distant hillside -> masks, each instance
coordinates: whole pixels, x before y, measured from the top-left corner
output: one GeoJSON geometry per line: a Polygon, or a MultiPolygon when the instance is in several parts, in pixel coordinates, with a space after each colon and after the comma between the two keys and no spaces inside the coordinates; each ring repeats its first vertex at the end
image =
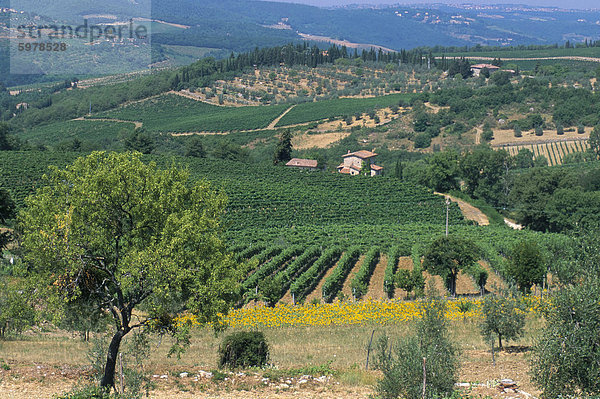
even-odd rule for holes
{"type": "MultiPolygon", "coordinates": [[[[484,7],[435,5],[327,9],[295,4],[244,0],[203,1],[185,0],[141,0],[134,3],[124,0],[112,0],[100,3],[91,1],[57,0],[49,4],[40,0],[24,0],[16,1],[0,0],[0,8],[12,6],[41,16],[42,20],[75,23],[81,22],[85,17],[97,23],[111,23],[122,22],[135,17],[151,18],[152,42],[152,63],[156,66],[188,64],[205,55],[226,56],[232,52],[246,51],[258,47],[268,47],[307,39],[322,42],[325,47],[332,43],[345,44],[349,47],[365,48],[372,45],[396,50],[424,46],[453,46],[545,44],[592,41],[600,39],[598,24],[600,12],[502,6],[484,7]]],[[[38,78],[13,76],[11,80],[5,77],[8,72],[6,44],[0,43],[0,74],[6,84],[35,82],[38,78]]],[[[100,61],[99,68],[105,65],[103,73],[117,73],[111,70],[110,57],[100,61]]],[[[7,18],[0,18],[0,41],[7,24],[7,18]]],[[[118,54],[112,58],[126,63],[130,57],[118,54]]],[[[141,67],[134,63],[126,66],[135,70],[141,67]]]]}

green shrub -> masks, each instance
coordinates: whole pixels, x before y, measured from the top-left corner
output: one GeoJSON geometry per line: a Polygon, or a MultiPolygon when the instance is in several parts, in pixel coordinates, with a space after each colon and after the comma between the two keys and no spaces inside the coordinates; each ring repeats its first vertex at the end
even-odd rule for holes
{"type": "Polygon", "coordinates": [[[536,126],[535,129],[535,135],[539,137],[539,136],[543,136],[544,133],[543,128],[542,126],[536,126]]]}
{"type": "Polygon", "coordinates": [[[514,129],[514,137],[520,138],[521,136],[522,138],[522,132],[520,126],[517,124],[515,124],[514,129]]]}
{"type": "Polygon", "coordinates": [[[428,148],[431,144],[431,137],[426,133],[422,133],[417,135],[416,135],[414,139],[414,144],[415,148],[428,148]]]}
{"type": "Polygon", "coordinates": [[[528,294],[534,284],[542,285],[546,272],[546,263],[542,251],[534,240],[527,240],[521,241],[515,244],[509,257],[509,261],[507,267],[507,273],[512,278],[519,288],[523,294],[528,294]]]}
{"type": "Polygon", "coordinates": [[[262,332],[238,332],[233,334],[226,336],[220,346],[218,351],[219,355],[219,368],[227,367],[231,368],[250,367],[254,366],[259,367],[265,366],[269,359],[269,347],[262,332]]]}
{"type": "Polygon", "coordinates": [[[492,140],[493,138],[493,132],[491,129],[487,129],[485,130],[484,130],[481,137],[484,141],[488,142],[492,140]]]}

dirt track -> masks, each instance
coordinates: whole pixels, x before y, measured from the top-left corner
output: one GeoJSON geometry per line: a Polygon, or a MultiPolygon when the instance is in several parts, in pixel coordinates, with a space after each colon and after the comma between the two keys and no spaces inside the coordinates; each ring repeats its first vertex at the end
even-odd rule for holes
{"type": "Polygon", "coordinates": [[[485,226],[489,225],[489,219],[482,211],[475,207],[460,199],[451,196],[447,194],[438,193],[436,192],[435,194],[443,196],[458,204],[465,218],[477,222],[481,226],[485,226]]]}

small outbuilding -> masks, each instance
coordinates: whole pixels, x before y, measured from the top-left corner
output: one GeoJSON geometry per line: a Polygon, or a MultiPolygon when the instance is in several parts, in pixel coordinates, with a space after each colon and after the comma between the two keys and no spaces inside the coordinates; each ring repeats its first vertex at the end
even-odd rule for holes
{"type": "Polygon", "coordinates": [[[479,76],[481,72],[483,69],[487,69],[490,73],[496,72],[496,71],[500,70],[500,67],[490,64],[476,64],[471,66],[471,72],[472,70],[474,76],[479,76]]]}
{"type": "Polygon", "coordinates": [[[299,168],[305,170],[315,171],[318,170],[318,161],[316,160],[305,159],[293,158],[287,164],[286,162],[286,166],[291,167],[299,168]]]}

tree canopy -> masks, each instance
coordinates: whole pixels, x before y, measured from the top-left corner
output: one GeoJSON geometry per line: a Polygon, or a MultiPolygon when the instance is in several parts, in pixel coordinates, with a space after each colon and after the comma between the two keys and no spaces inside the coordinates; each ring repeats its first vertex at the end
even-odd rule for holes
{"type": "Polygon", "coordinates": [[[283,132],[278,143],[274,153],[273,163],[276,164],[288,162],[291,158],[292,146],[291,139],[292,141],[292,135],[289,129],[283,132]]]}
{"type": "Polygon", "coordinates": [[[470,267],[479,259],[477,247],[471,241],[452,236],[445,236],[436,240],[430,245],[425,254],[423,264],[424,270],[429,271],[430,273],[438,275],[445,279],[446,285],[452,295],[456,296],[456,281],[459,271],[470,267]]]}
{"type": "Polygon", "coordinates": [[[534,284],[541,284],[545,276],[546,268],[545,260],[541,251],[536,242],[532,241],[521,241],[515,245],[509,260],[507,271],[515,281],[521,292],[528,293],[534,284]]]}
{"type": "Polygon", "coordinates": [[[113,387],[116,358],[122,338],[136,328],[172,334],[185,340],[186,318],[180,316],[187,314],[195,315],[198,322],[219,325],[219,314],[226,313],[235,296],[236,278],[232,260],[221,237],[222,228],[221,217],[226,201],[225,196],[212,190],[207,182],[201,181],[190,184],[187,171],[173,166],[165,170],[158,170],[155,164],[142,162],[140,153],[96,153],[80,158],[63,170],[55,168],[48,178],[47,185],[26,201],[26,208],[19,213],[18,220],[30,283],[46,288],[37,290],[52,314],[60,315],[77,307],[79,302],[94,303],[96,307],[112,316],[114,332],[109,348],[101,386],[113,387]],[[133,313],[139,307],[144,313],[133,313]]]}

